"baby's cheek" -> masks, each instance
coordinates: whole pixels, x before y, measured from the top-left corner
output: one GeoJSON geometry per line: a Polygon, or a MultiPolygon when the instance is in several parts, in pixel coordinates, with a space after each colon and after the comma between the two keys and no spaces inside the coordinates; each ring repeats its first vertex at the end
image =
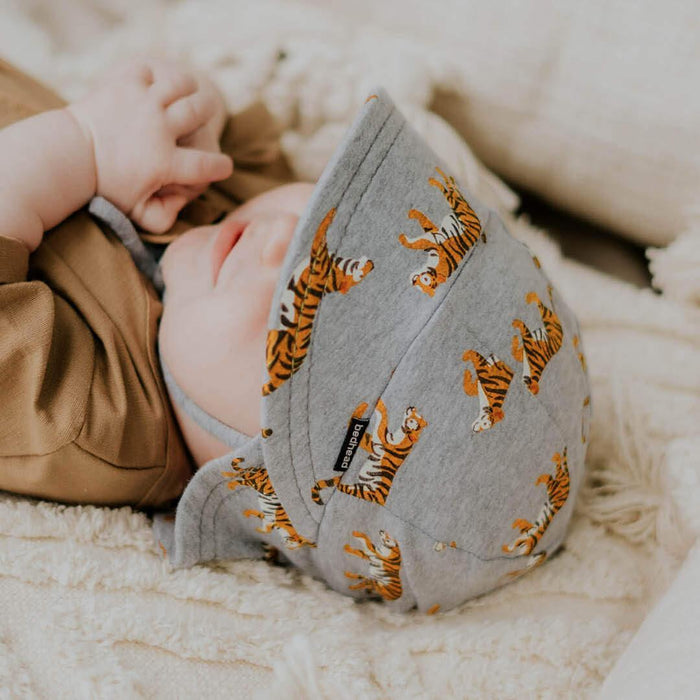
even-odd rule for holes
{"type": "Polygon", "coordinates": [[[286,246],[277,238],[269,240],[262,252],[261,258],[263,264],[269,267],[281,267],[286,251],[286,246]]]}

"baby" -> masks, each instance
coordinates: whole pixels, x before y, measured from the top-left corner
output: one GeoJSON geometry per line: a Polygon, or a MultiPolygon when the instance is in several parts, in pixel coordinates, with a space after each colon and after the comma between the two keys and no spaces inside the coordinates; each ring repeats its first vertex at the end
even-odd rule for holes
{"type": "MultiPolygon", "coordinates": [[[[229,176],[230,162],[217,150],[214,90],[180,73],[134,65],[46,126],[12,134],[17,163],[31,142],[49,151],[58,133],[66,158],[75,158],[76,183],[59,182],[60,165],[49,157],[44,180],[31,168],[3,179],[2,230],[33,251],[45,229],[72,211],[97,194],[89,208],[125,242],[144,275],[165,288],[157,348],[161,369],[181,431],[198,470],[185,487],[174,517],[156,514],[154,528],[163,549],[177,567],[220,558],[273,557],[288,561],[348,596],[381,598],[397,610],[444,611],[540,566],[561,545],[583,471],[590,407],[589,389],[576,319],[545,277],[538,260],[507,233],[498,217],[459,185],[380,89],[370,96],[316,186],[299,184],[270,189],[211,225],[194,228],[171,243],[157,266],[150,261],[128,219],[155,233],[169,229],[180,208],[207,182],[229,176]]],[[[78,344],[64,347],[65,363],[78,344]]]]}

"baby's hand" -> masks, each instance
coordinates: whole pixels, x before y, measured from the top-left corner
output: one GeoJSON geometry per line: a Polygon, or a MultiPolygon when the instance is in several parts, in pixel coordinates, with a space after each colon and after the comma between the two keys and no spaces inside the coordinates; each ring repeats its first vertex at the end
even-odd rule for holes
{"type": "Polygon", "coordinates": [[[220,152],[213,135],[220,121],[223,102],[212,84],[170,62],[158,59],[139,59],[117,69],[104,78],[101,86],[84,98],[65,108],[74,116],[93,148],[95,167],[95,192],[107,198],[144,229],[156,233],[168,230],[184,205],[211,182],[227,178],[233,169],[231,159],[220,152]]]}
{"type": "MultiPolygon", "coordinates": [[[[204,74],[198,72],[195,74],[198,82],[198,92],[206,93],[206,99],[213,101],[216,107],[210,119],[195,131],[178,139],[177,144],[183,147],[217,153],[221,151],[220,142],[227,118],[227,108],[223,97],[216,85],[204,74]]],[[[183,195],[183,201],[188,202],[200,195],[210,183],[206,182],[199,185],[182,185],[174,184],[163,188],[154,196],[161,197],[168,195],[183,195]]]]}

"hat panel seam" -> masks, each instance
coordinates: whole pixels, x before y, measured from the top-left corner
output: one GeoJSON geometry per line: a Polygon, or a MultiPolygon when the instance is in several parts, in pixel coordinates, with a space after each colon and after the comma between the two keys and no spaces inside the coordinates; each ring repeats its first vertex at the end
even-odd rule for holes
{"type": "MultiPolygon", "coordinates": [[[[359,197],[352,213],[344,228],[343,233],[336,248],[337,254],[345,238],[347,231],[351,226],[354,218],[361,205],[362,201],[373,182],[376,174],[392,150],[397,139],[403,133],[405,126],[405,122],[398,131],[388,146],[386,151],[369,178],[366,187],[359,197]]],[[[311,341],[307,355],[309,369],[307,383],[310,385],[313,363],[313,351],[315,336],[311,341]]],[[[311,446],[311,432],[310,425],[311,421],[307,419],[306,423],[307,431],[307,443],[309,447],[309,453],[311,459],[312,453],[311,446]]],[[[315,329],[321,325],[321,317],[323,313],[322,303],[317,313],[315,321],[315,329]]],[[[311,416],[311,408],[310,404],[311,392],[307,392],[307,417],[311,416]]],[[[336,206],[340,206],[351,183],[347,187],[340,197],[336,206]]],[[[310,459],[312,473],[315,480],[317,478],[316,471],[313,464],[313,460],[310,459]]],[[[329,280],[329,276],[327,273],[323,293],[324,297],[329,280]]],[[[395,110],[390,113],[393,114],[395,110]]]]}
{"type": "MultiPolygon", "coordinates": [[[[304,384],[307,390],[307,404],[306,427],[307,438],[306,445],[308,450],[311,472],[315,477],[315,471],[312,458],[309,411],[310,407],[310,394],[309,390],[313,349],[318,323],[323,306],[323,295],[317,310],[306,359],[308,371],[304,384]]],[[[381,135],[391,117],[398,111],[392,107],[376,132],[375,136],[367,147],[362,158],[358,159],[358,163],[352,175],[348,177],[347,184],[335,203],[336,210],[343,201],[347,192],[370,151],[381,135]]],[[[325,505],[319,519],[314,516],[304,498],[294,462],[294,450],[290,449],[290,467],[300,501],[311,519],[317,524],[316,531],[316,540],[325,512],[325,505]]],[[[358,198],[356,207],[341,236],[341,242],[367,190],[372,183],[376,172],[386,159],[399,135],[404,130],[405,121],[398,130],[368,181],[364,190],[358,198]]],[[[293,372],[289,380],[289,387],[287,403],[287,432],[291,435],[292,420],[291,420],[293,387],[302,381],[302,377],[293,372]]],[[[324,296],[328,281],[328,273],[324,285],[324,296]]],[[[298,327],[295,331],[294,342],[296,342],[298,327]]]]}
{"type": "MultiPolygon", "coordinates": [[[[212,497],[223,487],[228,488],[228,483],[221,481],[211,486],[205,498],[202,502],[199,514],[199,519],[197,530],[198,534],[197,553],[197,563],[202,562],[203,523],[205,510],[206,506],[212,497]]],[[[224,503],[228,503],[230,497],[234,497],[238,498],[240,494],[237,489],[233,490],[229,489],[229,493],[224,492],[220,502],[216,507],[210,521],[215,524],[219,510],[224,503]]],[[[214,546],[215,552],[214,559],[216,559],[216,538],[214,534],[214,546]]]]}
{"type": "MultiPolygon", "coordinates": [[[[523,555],[510,556],[505,554],[491,556],[487,556],[476,551],[460,545],[456,544],[454,546],[450,545],[450,549],[456,550],[472,556],[482,562],[509,561],[514,561],[523,558],[523,555]]],[[[411,528],[436,544],[444,541],[430,533],[420,525],[408,520],[393,510],[390,505],[385,505],[381,506],[388,513],[406,526],[411,528]]],[[[557,512],[561,512],[570,501],[567,498],[567,503],[557,512]]],[[[355,497],[345,494],[349,499],[355,497]]],[[[568,516],[571,517],[573,510],[568,516]]],[[[521,502],[525,501],[524,497],[521,502]]]]}
{"type": "MultiPolygon", "coordinates": [[[[207,501],[210,495],[215,491],[225,487],[225,491],[221,498],[220,502],[216,507],[212,515],[212,522],[215,523],[217,522],[219,510],[224,506],[224,504],[228,505],[232,499],[239,500],[245,496],[250,495],[245,492],[238,489],[229,489],[227,482],[218,482],[212,489],[207,497],[207,501]]],[[[218,555],[216,543],[216,527],[212,528],[214,541],[214,559],[218,559],[218,555]]],[[[202,534],[200,530],[200,560],[201,558],[201,548],[202,534]]]]}
{"type": "MultiPolygon", "coordinates": [[[[369,178],[366,186],[364,190],[357,200],[357,204],[354,209],[352,214],[346,225],[341,238],[338,244],[338,249],[345,238],[345,234],[349,228],[360,206],[363,199],[373,182],[376,174],[392,150],[396,141],[405,128],[406,123],[405,120],[389,145],[385,153],[369,178]]],[[[316,478],[316,473],[311,456],[311,433],[309,415],[310,417],[310,400],[311,394],[309,390],[307,393],[307,442],[309,451],[312,475],[316,478]]],[[[307,355],[309,371],[308,375],[307,386],[309,384],[312,371],[313,361],[313,348],[315,340],[315,335],[311,341],[307,355]]],[[[317,527],[317,533],[319,533],[327,511],[327,506],[338,490],[335,488],[324,505],[317,527]]],[[[341,204],[346,193],[352,181],[352,178],[338,201],[337,206],[341,204]]],[[[318,309],[315,328],[319,328],[322,308],[318,309]]],[[[393,108],[387,118],[387,120],[397,111],[393,108]]],[[[375,140],[376,141],[382,129],[380,129],[375,140]]],[[[344,473],[341,477],[341,481],[345,475],[344,473]]],[[[328,284],[328,276],[325,283],[328,284]]]]}
{"type": "MultiPolygon", "coordinates": [[[[202,535],[204,515],[207,503],[218,489],[223,486],[228,487],[227,481],[219,481],[210,487],[206,496],[199,506],[199,514],[197,526],[198,538],[198,556],[196,560],[201,561],[202,555],[202,535]]],[[[228,462],[230,457],[241,449],[237,448],[217,459],[228,462]]],[[[217,506],[212,517],[212,522],[216,521],[216,516],[223,503],[228,501],[223,497],[221,501],[217,506]]],[[[259,455],[260,464],[264,469],[264,459],[262,454],[259,455]]],[[[237,490],[229,489],[230,495],[234,495],[237,490]]],[[[225,466],[221,463],[220,467],[225,466]]]]}
{"type": "MultiPolygon", "coordinates": [[[[541,400],[539,396],[530,394],[531,398],[535,399],[535,403],[551,421],[552,426],[558,435],[559,443],[565,450],[568,446],[568,442],[565,436],[565,432],[549,410],[547,405],[541,400]]],[[[393,510],[389,504],[390,493],[385,503],[382,507],[403,523],[412,527],[427,537],[436,542],[441,540],[437,537],[431,534],[418,525],[408,521],[393,510]]],[[[518,559],[520,557],[504,556],[484,557],[471,550],[458,546],[454,548],[469,554],[482,561],[492,561],[518,559]]],[[[484,347],[489,347],[470,325],[464,324],[463,329],[471,335],[473,339],[484,347]]],[[[378,397],[383,397],[393,381],[401,379],[394,372],[378,397]]],[[[468,440],[478,440],[478,435],[469,431],[468,440]]],[[[405,353],[394,368],[397,369],[407,353],[405,353]]],[[[530,497],[524,495],[520,503],[527,501],[530,497]]],[[[338,490],[334,489],[333,493],[329,498],[329,502],[338,490]]],[[[557,452],[562,448],[555,447],[557,452]]]]}

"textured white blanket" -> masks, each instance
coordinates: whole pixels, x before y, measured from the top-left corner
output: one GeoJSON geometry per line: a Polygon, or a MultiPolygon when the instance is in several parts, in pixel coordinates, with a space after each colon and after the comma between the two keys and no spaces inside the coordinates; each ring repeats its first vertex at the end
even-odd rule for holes
{"type": "MultiPolygon", "coordinates": [[[[68,96],[77,96],[104,63],[137,47],[168,46],[213,71],[233,107],[262,94],[286,125],[285,146],[300,177],[316,178],[371,83],[383,82],[415,125],[472,191],[501,212],[513,232],[530,246],[580,319],[593,388],[594,416],[590,441],[589,475],[564,552],[523,579],[443,616],[391,615],[379,603],[357,604],[294,572],[247,560],[169,573],[144,516],[127,508],[69,507],[0,495],[0,685],[12,697],[248,697],[254,695],[311,698],[588,696],[594,694],[660,594],[666,590],[700,529],[700,310],[690,304],[631,287],[565,259],[548,236],[511,215],[518,198],[479,164],[456,134],[426,109],[435,70],[425,52],[394,35],[364,35],[334,26],[322,12],[296,3],[212,3],[204,13],[197,3],[114,3],[87,7],[77,0],[60,4],[62,17],[51,14],[51,4],[6,4],[0,20],[4,32],[25,40],[1,44],[8,57],[49,80],[68,96]],[[385,60],[380,69],[368,67],[357,48],[363,42],[385,60]],[[28,25],[30,5],[46,24],[28,25]],[[111,25],[121,10],[131,10],[132,19],[111,25]],[[146,25],[140,12],[152,13],[146,25]],[[94,37],[85,40],[86,23],[94,37]]],[[[674,265],[666,263],[664,283],[672,286],[674,265]]]]}

